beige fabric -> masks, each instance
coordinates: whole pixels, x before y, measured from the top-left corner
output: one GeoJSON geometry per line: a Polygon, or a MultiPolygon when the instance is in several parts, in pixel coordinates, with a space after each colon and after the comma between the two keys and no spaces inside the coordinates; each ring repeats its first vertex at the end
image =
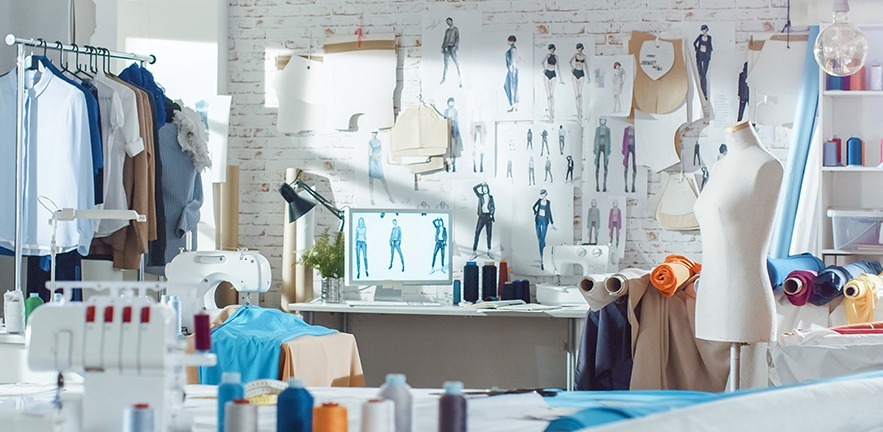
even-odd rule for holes
{"type": "Polygon", "coordinates": [[[696,339],[694,333],[695,301],[694,278],[671,297],[666,299],[657,289],[651,287],[648,279],[636,279],[629,284],[628,317],[632,331],[633,368],[630,386],[631,390],[648,389],[670,389],[704,391],[723,391],[729,375],[728,344],[696,339]],[[635,283],[644,280],[648,283],[635,283]]]}
{"type": "Polygon", "coordinates": [[[700,227],[693,211],[694,205],[698,196],[698,192],[690,179],[680,174],[667,176],[655,215],[657,220],[662,228],[670,230],[695,230],[700,227]]]}
{"type": "MultiPolygon", "coordinates": [[[[303,336],[284,343],[280,352],[280,358],[278,379],[284,381],[290,378],[302,378],[307,386],[330,387],[365,387],[365,380],[357,345],[353,335],[346,333],[335,333],[323,336],[303,336]]],[[[211,322],[212,328],[222,325],[240,305],[232,305],[224,308],[211,322]]],[[[185,372],[188,384],[199,384],[198,368],[188,367],[185,372]]],[[[188,339],[187,352],[194,352],[194,339],[192,335],[188,339]]]]}
{"type": "Polygon", "coordinates": [[[432,107],[425,105],[420,105],[415,107],[409,107],[399,114],[395,125],[390,132],[391,151],[389,153],[389,161],[394,164],[407,165],[413,173],[420,173],[438,170],[444,167],[443,156],[447,153],[450,143],[450,122],[442,116],[432,107]],[[420,162],[416,163],[409,163],[413,157],[421,157],[420,162]]]}
{"type": "MultiPolygon", "coordinates": [[[[635,104],[635,108],[647,113],[656,114],[666,114],[674,111],[683,104],[686,99],[688,89],[687,72],[682,46],[683,40],[671,40],[661,39],[673,44],[675,52],[674,64],[668,72],[658,80],[654,80],[646,74],[640,66],[636,67],[633,97],[635,104]]],[[[639,57],[641,47],[645,41],[655,41],[657,37],[649,33],[633,31],[629,44],[629,54],[639,57]]]]}

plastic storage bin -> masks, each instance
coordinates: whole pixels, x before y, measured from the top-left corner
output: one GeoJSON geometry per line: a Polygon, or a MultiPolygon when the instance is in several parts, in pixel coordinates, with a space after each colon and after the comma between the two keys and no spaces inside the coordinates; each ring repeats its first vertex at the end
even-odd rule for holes
{"type": "Polygon", "coordinates": [[[879,249],[883,252],[883,238],[881,238],[881,224],[883,224],[883,210],[878,209],[872,210],[861,210],[829,209],[826,214],[832,218],[833,244],[834,248],[840,250],[871,249],[879,249]]]}

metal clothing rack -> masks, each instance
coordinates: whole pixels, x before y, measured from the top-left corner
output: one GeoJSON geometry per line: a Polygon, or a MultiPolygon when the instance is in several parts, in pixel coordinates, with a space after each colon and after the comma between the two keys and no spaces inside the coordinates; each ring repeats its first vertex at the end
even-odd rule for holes
{"type": "MultiPolygon", "coordinates": [[[[22,285],[21,268],[23,259],[22,244],[22,226],[21,216],[23,204],[23,193],[24,169],[23,165],[24,139],[24,124],[25,84],[24,76],[25,72],[25,47],[39,47],[45,50],[51,50],[106,57],[147,62],[151,64],[155,63],[156,57],[152,55],[141,55],[132,53],[111,51],[102,48],[100,55],[94,47],[82,47],[57,43],[51,45],[42,40],[19,38],[12,34],[7,34],[5,41],[8,46],[17,45],[17,95],[16,128],[15,213],[14,281],[14,289],[22,292],[22,285]]],[[[139,271],[139,278],[144,274],[139,271]]]]}

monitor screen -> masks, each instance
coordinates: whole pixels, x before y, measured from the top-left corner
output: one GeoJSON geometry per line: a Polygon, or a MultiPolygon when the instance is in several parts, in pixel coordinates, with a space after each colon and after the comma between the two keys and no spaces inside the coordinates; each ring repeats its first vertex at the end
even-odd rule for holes
{"type": "Polygon", "coordinates": [[[451,212],[445,210],[345,209],[346,261],[345,279],[348,286],[382,285],[389,283],[404,285],[443,285],[452,283],[451,261],[452,249],[451,212]]]}

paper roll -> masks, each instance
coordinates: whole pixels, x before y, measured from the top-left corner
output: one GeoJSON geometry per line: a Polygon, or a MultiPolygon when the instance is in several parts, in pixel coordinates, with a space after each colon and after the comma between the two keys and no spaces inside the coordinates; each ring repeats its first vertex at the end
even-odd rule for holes
{"type": "Polygon", "coordinates": [[[600,310],[611,302],[616,299],[610,295],[604,287],[605,280],[612,274],[592,274],[583,276],[579,282],[579,290],[587,302],[591,310],[596,311],[600,310]]]}
{"type": "Polygon", "coordinates": [[[883,65],[872,65],[870,73],[870,89],[875,91],[879,91],[883,90],[883,65]]]}
{"type": "Polygon", "coordinates": [[[238,166],[228,165],[226,182],[221,185],[220,204],[220,223],[218,228],[220,232],[220,250],[236,250],[240,247],[239,236],[239,181],[240,175],[238,166]]]}
{"type": "MultiPolygon", "coordinates": [[[[289,208],[288,203],[283,201],[284,208],[283,231],[282,268],[281,285],[281,307],[284,311],[288,311],[288,305],[292,303],[304,301],[303,296],[298,297],[296,288],[297,260],[297,255],[296,251],[297,243],[297,226],[295,222],[289,222],[289,208]]],[[[285,174],[285,182],[290,183],[294,181],[301,170],[294,168],[287,168],[285,174]]]]}
{"type": "Polygon", "coordinates": [[[628,268],[612,275],[605,281],[604,285],[610,296],[612,296],[614,299],[627,294],[632,283],[642,283],[645,287],[649,282],[649,276],[650,272],[646,270],[633,268],[628,268]]]}
{"type": "Polygon", "coordinates": [[[295,241],[296,245],[296,253],[294,259],[297,264],[295,266],[295,297],[301,301],[307,301],[314,298],[313,268],[299,263],[300,256],[314,244],[314,216],[315,212],[311,211],[299,219],[294,223],[296,231],[295,241]]]}

